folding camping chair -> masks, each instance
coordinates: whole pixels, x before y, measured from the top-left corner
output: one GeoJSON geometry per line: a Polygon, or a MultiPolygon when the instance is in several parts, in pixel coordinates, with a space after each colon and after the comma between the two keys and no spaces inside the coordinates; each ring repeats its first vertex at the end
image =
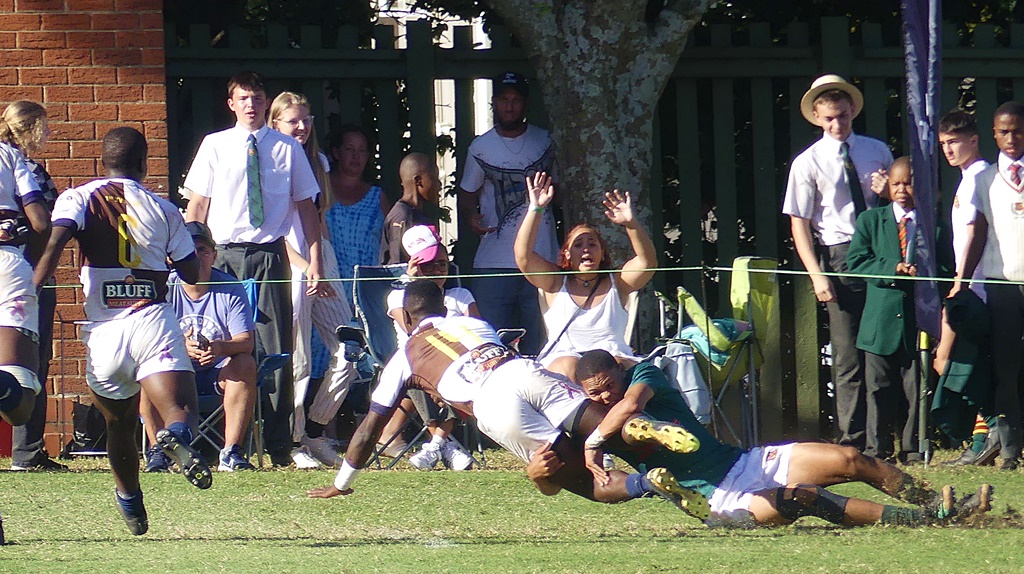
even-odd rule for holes
{"type": "Polygon", "coordinates": [[[688,341],[695,351],[695,355],[712,393],[712,429],[722,439],[726,430],[733,440],[748,448],[760,444],[758,400],[757,370],[763,361],[763,356],[757,335],[777,313],[778,299],[778,287],[776,277],[777,261],[769,258],[741,257],[734,260],[730,292],[732,318],[711,320],[695,297],[682,287],[677,288],[677,330],[674,340],[688,341]],[[731,396],[738,392],[739,434],[728,418],[726,404],[731,396]],[[684,311],[693,321],[693,325],[684,325],[684,311]]]}

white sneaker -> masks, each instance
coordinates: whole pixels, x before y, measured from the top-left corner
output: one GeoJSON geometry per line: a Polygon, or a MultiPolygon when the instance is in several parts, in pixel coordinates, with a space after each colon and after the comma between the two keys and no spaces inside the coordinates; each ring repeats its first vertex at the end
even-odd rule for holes
{"type": "Polygon", "coordinates": [[[443,445],[441,454],[445,464],[449,469],[458,471],[467,470],[473,465],[473,459],[457,440],[449,438],[443,445]]]}
{"type": "Polygon", "coordinates": [[[297,469],[316,469],[320,467],[320,463],[311,455],[307,447],[304,445],[292,450],[291,457],[297,469]]]}
{"type": "Polygon", "coordinates": [[[419,470],[428,470],[433,468],[441,459],[441,453],[439,448],[435,445],[427,443],[421,449],[418,453],[409,457],[409,463],[415,468],[419,470]]]}
{"type": "Polygon", "coordinates": [[[333,447],[330,440],[326,437],[322,436],[315,438],[311,438],[307,435],[303,435],[300,442],[302,447],[306,449],[313,457],[323,464],[329,467],[335,467],[339,466],[339,454],[333,447]]]}

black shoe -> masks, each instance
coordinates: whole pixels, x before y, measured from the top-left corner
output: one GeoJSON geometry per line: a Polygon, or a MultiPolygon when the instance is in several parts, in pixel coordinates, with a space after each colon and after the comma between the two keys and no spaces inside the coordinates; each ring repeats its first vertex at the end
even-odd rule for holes
{"type": "Polygon", "coordinates": [[[959,458],[941,463],[941,466],[949,467],[975,465],[979,455],[969,448],[963,451],[959,458]]]}
{"type": "Polygon", "coordinates": [[[268,453],[271,463],[272,467],[287,467],[292,465],[293,461],[289,453],[276,453],[268,453]]]}
{"type": "Polygon", "coordinates": [[[999,468],[1002,470],[1016,470],[1020,463],[1020,458],[1011,458],[1009,459],[1003,459],[1001,464],[999,468]]]}
{"type": "Polygon", "coordinates": [[[189,482],[200,489],[209,489],[212,485],[212,475],[208,466],[199,453],[189,446],[176,435],[168,429],[162,429],[157,433],[156,441],[162,450],[178,467],[189,482]]]}
{"type": "Polygon", "coordinates": [[[67,471],[68,467],[51,459],[45,452],[39,452],[27,463],[21,464],[11,463],[11,470],[16,471],[67,471]]]}
{"type": "Polygon", "coordinates": [[[918,452],[908,452],[904,453],[899,453],[898,459],[900,463],[906,466],[911,466],[923,464],[924,460],[923,454],[918,452]]]}
{"type": "Polygon", "coordinates": [[[148,531],[148,516],[143,503],[143,497],[141,491],[138,495],[131,512],[125,507],[126,501],[124,501],[115,489],[115,499],[119,510],[132,534],[138,536],[144,534],[148,531]]]}

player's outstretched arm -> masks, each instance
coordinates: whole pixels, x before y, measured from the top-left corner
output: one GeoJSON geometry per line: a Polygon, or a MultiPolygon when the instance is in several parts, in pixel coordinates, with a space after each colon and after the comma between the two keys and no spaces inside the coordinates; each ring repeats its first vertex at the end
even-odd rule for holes
{"type": "Polygon", "coordinates": [[[353,435],[350,446],[347,450],[344,462],[335,479],[333,484],[306,491],[309,498],[330,498],[340,495],[347,495],[353,492],[351,485],[359,471],[364,467],[372,454],[373,448],[396,407],[386,408],[371,402],[370,411],[353,435]]]}

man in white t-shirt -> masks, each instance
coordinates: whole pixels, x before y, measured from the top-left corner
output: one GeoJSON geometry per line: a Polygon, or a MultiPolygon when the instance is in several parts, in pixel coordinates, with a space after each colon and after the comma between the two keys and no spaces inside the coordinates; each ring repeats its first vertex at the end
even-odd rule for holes
{"type": "MultiPolygon", "coordinates": [[[[471,286],[484,319],[497,329],[526,328],[526,334],[519,346],[525,354],[537,354],[542,348],[544,332],[536,289],[518,274],[513,248],[518,229],[529,206],[526,195],[526,178],[537,172],[555,173],[554,156],[548,131],[527,123],[525,115],[529,89],[526,79],[515,72],[506,72],[494,80],[493,106],[495,126],[470,144],[462,176],[458,201],[460,215],[480,240],[473,263],[475,273],[485,275],[510,273],[515,275],[474,278],[471,286]]],[[[557,261],[557,242],[553,215],[549,211],[544,213],[535,249],[541,256],[553,262],[557,261]]]]}
{"type": "Polygon", "coordinates": [[[985,278],[1010,281],[1018,284],[986,284],[985,289],[991,320],[992,355],[994,378],[995,431],[1001,447],[1002,469],[1013,470],[1019,466],[1021,453],[1021,387],[1019,379],[1022,356],[1021,338],[1024,333],[1024,269],[1024,152],[1024,103],[1009,101],[997,108],[994,115],[994,138],[1000,151],[996,164],[989,166],[976,177],[976,191],[973,204],[977,211],[973,223],[968,226],[966,249],[949,296],[955,295],[963,286],[964,278],[973,277],[979,265],[985,278]]]}
{"type": "Polygon", "coordinates": [[[892,154],[883,142],[853,133],[852,122],[863,106],[863,96],[857,88],[834,74],[817,78],[801,100],[801,114],[811,123],[822,128],[823,136],[793,159],[782,212],[790,216],[794,248],[810,276],[817,300],[826,304],[829,317],[839,443],[863,450],[865,446],[866,404],[864,377],[864,354],[855,347],[857,332],[865,301],[865,282],[858,278],[827,276],[822,272],[847,272],[846,256],[854,233],[856,216],[879,203],[871,187],[871,174],[888,168],[893,162],[892,154]]]}
{"type": "MultiPolygon", "coordinates": [[[[185,221],[200,221],[208,225],[218,246],[216,267],[240,279],[254,278],[258,283],[257,350],[267,354],[290,353],[293,343],[290,287],[286,281],[290,276],[284,237],[291,228],[296,211],[309,247],[310,263],[307,273],[307,295],[322,294],[326,284],[321,286],[320,221],[313,199],[319,192],[319,186],[303,149],[296,139],[269,128],[266,123],[267,100],[262,76],[254,72],[240,72],[227,81],[228,105],[238,121],[233,127],[205,136],[182,185],[190,194],[185,221]]],[[[293,411],[291,369],[286,367],[273,374],[274,383],[264,387],[268,400],[264,411],[264,433],[266,448],[275,466],[291,465],[292,436],[291,417],[293,411]]]]}

